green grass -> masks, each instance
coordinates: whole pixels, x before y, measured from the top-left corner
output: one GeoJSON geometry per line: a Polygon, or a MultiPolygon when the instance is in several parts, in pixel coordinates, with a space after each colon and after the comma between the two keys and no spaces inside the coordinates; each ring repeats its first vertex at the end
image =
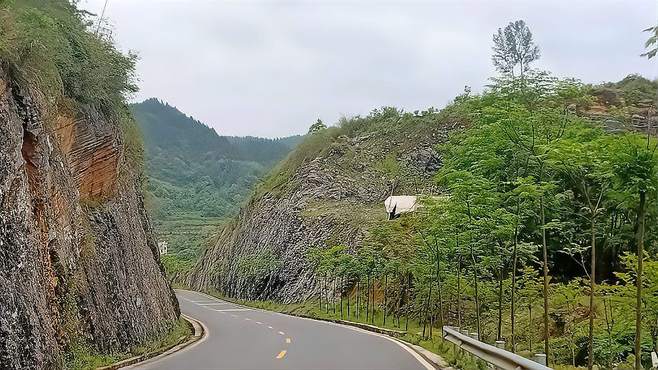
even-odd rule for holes
{"type": "Polygon", "coordinates": [[[121,360],[123,358],[119,355],[107,355],[101,354],[87,343],[81,342],[76,342],[70,346],[69,352],[67,352],[64,367],[64,369],[76,370],[91,369],[108,365],[121,360]]]}
{"type": "Polygon", "coordinates": [[[123,352],[107,354],[100,353],[97,349],[83,341],[76,341],[71,344],[64,358],[63,368],[67,370],[80,370],[93,369],[104,366],[110,365],[116,362],[132,357],[150,353],[162,348],[171,347],[184,341],[193,333],[188,323],[184,319],[180,319],[172,323],[170,330],[166,333],[143,345],[134,347],[128,352],[123,352]]]}

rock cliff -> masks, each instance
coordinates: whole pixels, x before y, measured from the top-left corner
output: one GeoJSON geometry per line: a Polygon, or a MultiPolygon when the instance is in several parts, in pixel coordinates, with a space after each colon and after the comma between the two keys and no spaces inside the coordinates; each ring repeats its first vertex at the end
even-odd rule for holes
{"type": "Polygon", "coordinates": [[[168,330],[179,314],[177,303],[165,279],[142,200],[140,174],[127,155],[131,149],[117,118],[83,104],[53,104],[35,86],[16,80],[3,65],[0,69],[0,287],[0,369],[60,368],[67,350],[80,343],[88,344],[103,352],[124,351],[168,330]]]}
{"type": "Polygon", "coordinates": [[[428,194],[433,193],[432,176],[441,165],[441,158],[435,149],[436,145],[447,140],[448,132],[461,124],[447,114],[431,111],[415,114],[398,112],[390,107],[374,112],[369,116],[342,122],[341,126],[326,129],[311,135],[258,187],[248,203],[234,220],[223,229],[214,245],[205,251],[187,281],[193,288],[204,290],[218,290],[237,297],[256,299],[273,299],[289,302],[305,298],[313,294],[316,284],[311,267],[306,260],[309,247],[343,244],[356,249],[366,237],[369,225],[387,218],[383,202],[390,194],[428,194]]]}

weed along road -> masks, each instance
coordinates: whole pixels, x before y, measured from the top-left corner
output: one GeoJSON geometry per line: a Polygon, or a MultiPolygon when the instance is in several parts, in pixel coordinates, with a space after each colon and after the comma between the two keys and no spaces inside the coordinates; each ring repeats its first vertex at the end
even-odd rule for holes
{"type": "Polygon", "coordinates": [[[390,369],[435,369],[431,365],[405,345],[390,338],[358,329],[335,324],[301,318],[240,306],[196,292],[176,290],[182,312],[202,322],[207,330],[207,336],[198,342],[178,352],[162,357],[155,358],[129,368],[142,370],[153,369],[169,370],[244,369],[390,369]]]}

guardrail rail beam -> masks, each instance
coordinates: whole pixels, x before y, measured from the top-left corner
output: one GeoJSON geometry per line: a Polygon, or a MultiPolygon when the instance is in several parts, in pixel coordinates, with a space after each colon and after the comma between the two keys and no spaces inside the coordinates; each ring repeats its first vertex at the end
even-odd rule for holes
{"type": "Polygon", "coordinates": [[[508,370],[553,370],[548,367],[521,356],[489,344],[482,342],[464,334],[460,333],[459,329],[453,327],[443,326],[443,335],[444,339],[454,344],[499,369],[508,370]]]}

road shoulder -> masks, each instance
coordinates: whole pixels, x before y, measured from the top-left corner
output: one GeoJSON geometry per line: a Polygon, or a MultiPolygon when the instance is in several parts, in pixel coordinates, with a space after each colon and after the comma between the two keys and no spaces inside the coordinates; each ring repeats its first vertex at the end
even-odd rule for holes
{"type": "Polygon", "coordinates": [[[181,317],[189,323],[193,327],[194,332],[185,342],[164,347],[148,353],[126,359],[107,366],[97,368],[97,370],[112,370],[124,368],[129,369],[149,363],[157,361],[173,354],[188,350],[201,343],[208,337],[208,329],[202,322],[194,318],[181,313],[181,317]]]}

